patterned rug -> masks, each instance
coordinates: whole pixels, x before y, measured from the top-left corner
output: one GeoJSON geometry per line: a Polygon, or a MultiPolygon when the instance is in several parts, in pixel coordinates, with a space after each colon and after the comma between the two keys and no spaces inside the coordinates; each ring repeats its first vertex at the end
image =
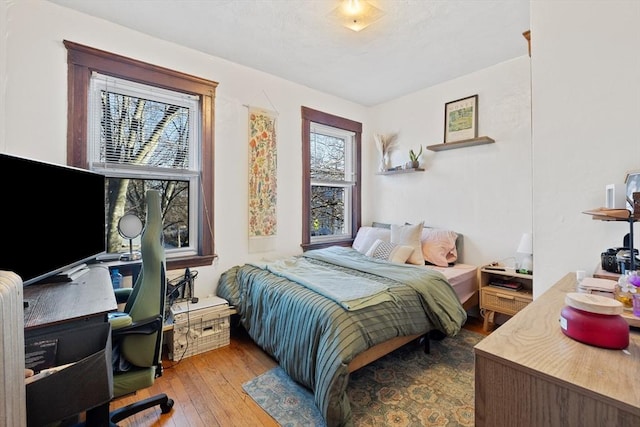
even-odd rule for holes
{"type": "MultiPolygon", "coordinates": [[[[348,391],[355,426],[378,426],[382,425],[403,426],[474,426],[474,362],[473,347],[485,336],[463,329],[456,337],[432,342],[430,354],[426,355],[421,347],[409,344],[351,374],[348,391]]],[[[283,427],[308,426],[325,426],[324,421],[314,402],[312,393],[291,380],[281,368],[277,367],[242,385],[244,390],[283,427]]]]}

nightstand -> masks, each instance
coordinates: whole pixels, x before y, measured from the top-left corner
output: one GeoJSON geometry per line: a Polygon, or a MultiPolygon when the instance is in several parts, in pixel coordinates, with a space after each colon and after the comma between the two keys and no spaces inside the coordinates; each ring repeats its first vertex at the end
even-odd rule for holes
{"type": "Polygon", "coordinates": [[[484,267],[480,271],[480,310],[484,319],[483,330],[488,331],[493,327],[495,313],[499,313],[512,316],[532,302],[533,298],[532,294],[533,276],[528,274],[522,274],[509,269],[501,270],[484,267]]]}

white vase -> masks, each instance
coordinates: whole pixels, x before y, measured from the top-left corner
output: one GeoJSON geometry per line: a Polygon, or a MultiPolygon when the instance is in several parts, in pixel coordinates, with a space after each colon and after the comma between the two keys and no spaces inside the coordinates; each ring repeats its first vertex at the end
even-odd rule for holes
{"type": "Polygon", "coordinates": [[[384,172],[387,170],[388,158],[388,154],[385,154],[381,156],[379,166],[379,170],[380,172],[384,172]]]}
{"type": "Polygon", "coordinates": [[[388,170],[389,168],[390,170],[390,153],[386,153],[382,156],[380,164],[380,171],[383,172],[388,170]]]}

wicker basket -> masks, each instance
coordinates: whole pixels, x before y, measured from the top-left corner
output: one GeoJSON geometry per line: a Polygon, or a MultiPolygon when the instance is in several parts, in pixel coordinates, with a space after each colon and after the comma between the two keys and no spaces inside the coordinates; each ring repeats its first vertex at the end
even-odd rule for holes
{"type": "Polygon", "coordinates": [[[487,286],[482,288],[481,298],[483,309],[490,310],[509,315],[513,315],[527,306],[531,301],[530,295],[520,291],[513,291],[498,289],[487,286]]]}

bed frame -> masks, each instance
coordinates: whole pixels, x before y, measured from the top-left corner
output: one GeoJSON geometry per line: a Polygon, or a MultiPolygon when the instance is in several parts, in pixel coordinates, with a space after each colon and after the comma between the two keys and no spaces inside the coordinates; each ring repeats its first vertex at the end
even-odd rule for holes
{"type": "MultiPolygon", "coordinates": [[[[412,341],[417,340],[424,339],[425,353],[429,353],[429,344],[431,331],[425,333],[399,337],[395,337],[389,340],[376,345],[368,349],[354,357],[348,366],[349,374],[367,365],[412,341]]],[[[468,311],[472,308],[479,305],[479,291],[477,291],[468,299],[462,304],[464,309],[468,311]]]]}

